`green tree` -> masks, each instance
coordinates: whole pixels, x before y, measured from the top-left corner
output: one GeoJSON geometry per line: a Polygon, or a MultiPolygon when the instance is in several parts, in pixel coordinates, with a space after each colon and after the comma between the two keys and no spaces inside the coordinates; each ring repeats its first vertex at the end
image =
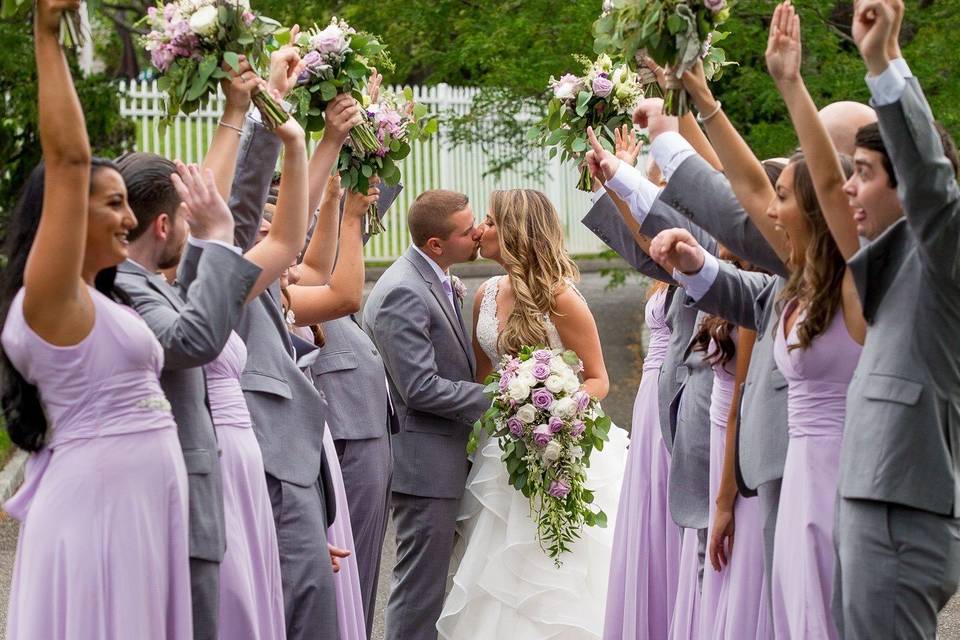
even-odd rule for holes
{"type": "MultiPolygon", "coordinates": [[[[0,116],[0,156],[3,160],[0,170],[0,226],[5,221],[15,202],[18,192],[29,173],[40,161],[41,156],[37,126],[37,82],[31,31],[27,22],[0,22],[0,51],[5,52],[0,58],[0,102],[2,109],[0,116]]],[[[133,124],[119,115],[119,98],[115,84],[103,75],[81,76],[75,64],[71,64],[76,87],[84,110],[89,137],[95,154],[112,158],[129,149],[133,141],[133,124]]]]}

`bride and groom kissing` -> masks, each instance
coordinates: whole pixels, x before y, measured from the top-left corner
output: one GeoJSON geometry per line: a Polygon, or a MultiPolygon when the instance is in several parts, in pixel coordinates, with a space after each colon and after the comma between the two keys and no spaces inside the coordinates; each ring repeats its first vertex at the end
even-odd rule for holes
{"type": "MultiPolygon", "coordinates": [[[[495,439],[482,442],[471,463],[465,450],[472,425],[490,405],[481,383],[506,353],[516,353],[522,346],[539,344],[575,350],[583,361],[583,388],[599,400],[606,396],[609,385],[595,321],[574,283],[579,271],[564,249],[562,226],[552,203],[538,190],[494,191],[485,220],[478,226],[466,195],[437,189],[419,195],[406,216],[413,245],[377,280],[363,311],[364,325],[382,355],[400,429],[393,439],[392,507],[398,548],[386,614],[386,637],[390,640],[422,640],[442,638],[542,638],[569,629],[575,635],[600,636],[613,530],[588,527],[558,570],[538,545],[528,499],[512,488],[495,439]],[[478,254],[500,264],[508,274],[488,279],[475,294],[471,333],[467,329],[461,287],[449,275],[450,266],[475,260],[478,254]],[[455,571],[448,596],[448,577],[455,571]]],[[[627,437],[624,431],[613,428],[609,445],[592,462],[588,479],[599,506],[615,521],[621,473],[625,462],[627,437]]]]}

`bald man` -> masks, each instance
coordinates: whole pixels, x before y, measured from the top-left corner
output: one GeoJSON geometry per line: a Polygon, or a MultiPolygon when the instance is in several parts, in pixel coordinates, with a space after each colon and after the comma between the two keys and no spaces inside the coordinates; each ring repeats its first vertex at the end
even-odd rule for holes
{"type": "Polygon", "coordinates": [[[874,109],[866,104],[850,101],[839,101],[827,105],[819,111],[820,120],[826,128],[831,139],[838,152],[851,156],[854,154],[856,132],[862,127],[877,121],[877,115],[874,109]]]}

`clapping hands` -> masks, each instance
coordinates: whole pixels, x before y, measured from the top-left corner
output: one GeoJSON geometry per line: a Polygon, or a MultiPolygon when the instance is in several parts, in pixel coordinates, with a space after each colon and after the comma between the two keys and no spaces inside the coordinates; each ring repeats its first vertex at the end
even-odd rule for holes
{"type": "Polygon", "coordinates": [[[191,235],[200,240],[215,240],[225,242],[232,245],[234,241],[234,222],[231,211],[217,189],[213,172],[209,169],[203,170],[196,164],[185,164],[176,160],[177,173],[171,174],[171,180],[182,202],[191,235]]]}

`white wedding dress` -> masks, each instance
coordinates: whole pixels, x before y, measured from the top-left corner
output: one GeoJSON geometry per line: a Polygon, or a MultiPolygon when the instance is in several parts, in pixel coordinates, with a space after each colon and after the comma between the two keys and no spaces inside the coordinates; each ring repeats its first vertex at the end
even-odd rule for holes
{"type": "MultiPolygon", "coordinates": [[[[495,438],[482,438],[468,477],[458,519],[458,531],[462,537],[454,552],[452,585],[437,625],[439,637],[448,640],[584,640],[602,637],[608,575],[619,494],[627,454],[628,436],[621,428],[613,427],[603,450],[592,453],[586,486],[595,492],[595,503],[607,513],[608,528],[584,527],[581,538],[573,543],[571,552],[561,554],[562,566],[558,569],[537,542],[528,499],[508,484],[508,474],[495,438]]],[[[495,368],[502,357],[497,348],[498,329],[496,297],[501,275],[486,281],[476,330],[477,340],[495,368]]],[[[560,338],[549,318],[545,318],[551,348],[562,348],[560,338]]]]}

